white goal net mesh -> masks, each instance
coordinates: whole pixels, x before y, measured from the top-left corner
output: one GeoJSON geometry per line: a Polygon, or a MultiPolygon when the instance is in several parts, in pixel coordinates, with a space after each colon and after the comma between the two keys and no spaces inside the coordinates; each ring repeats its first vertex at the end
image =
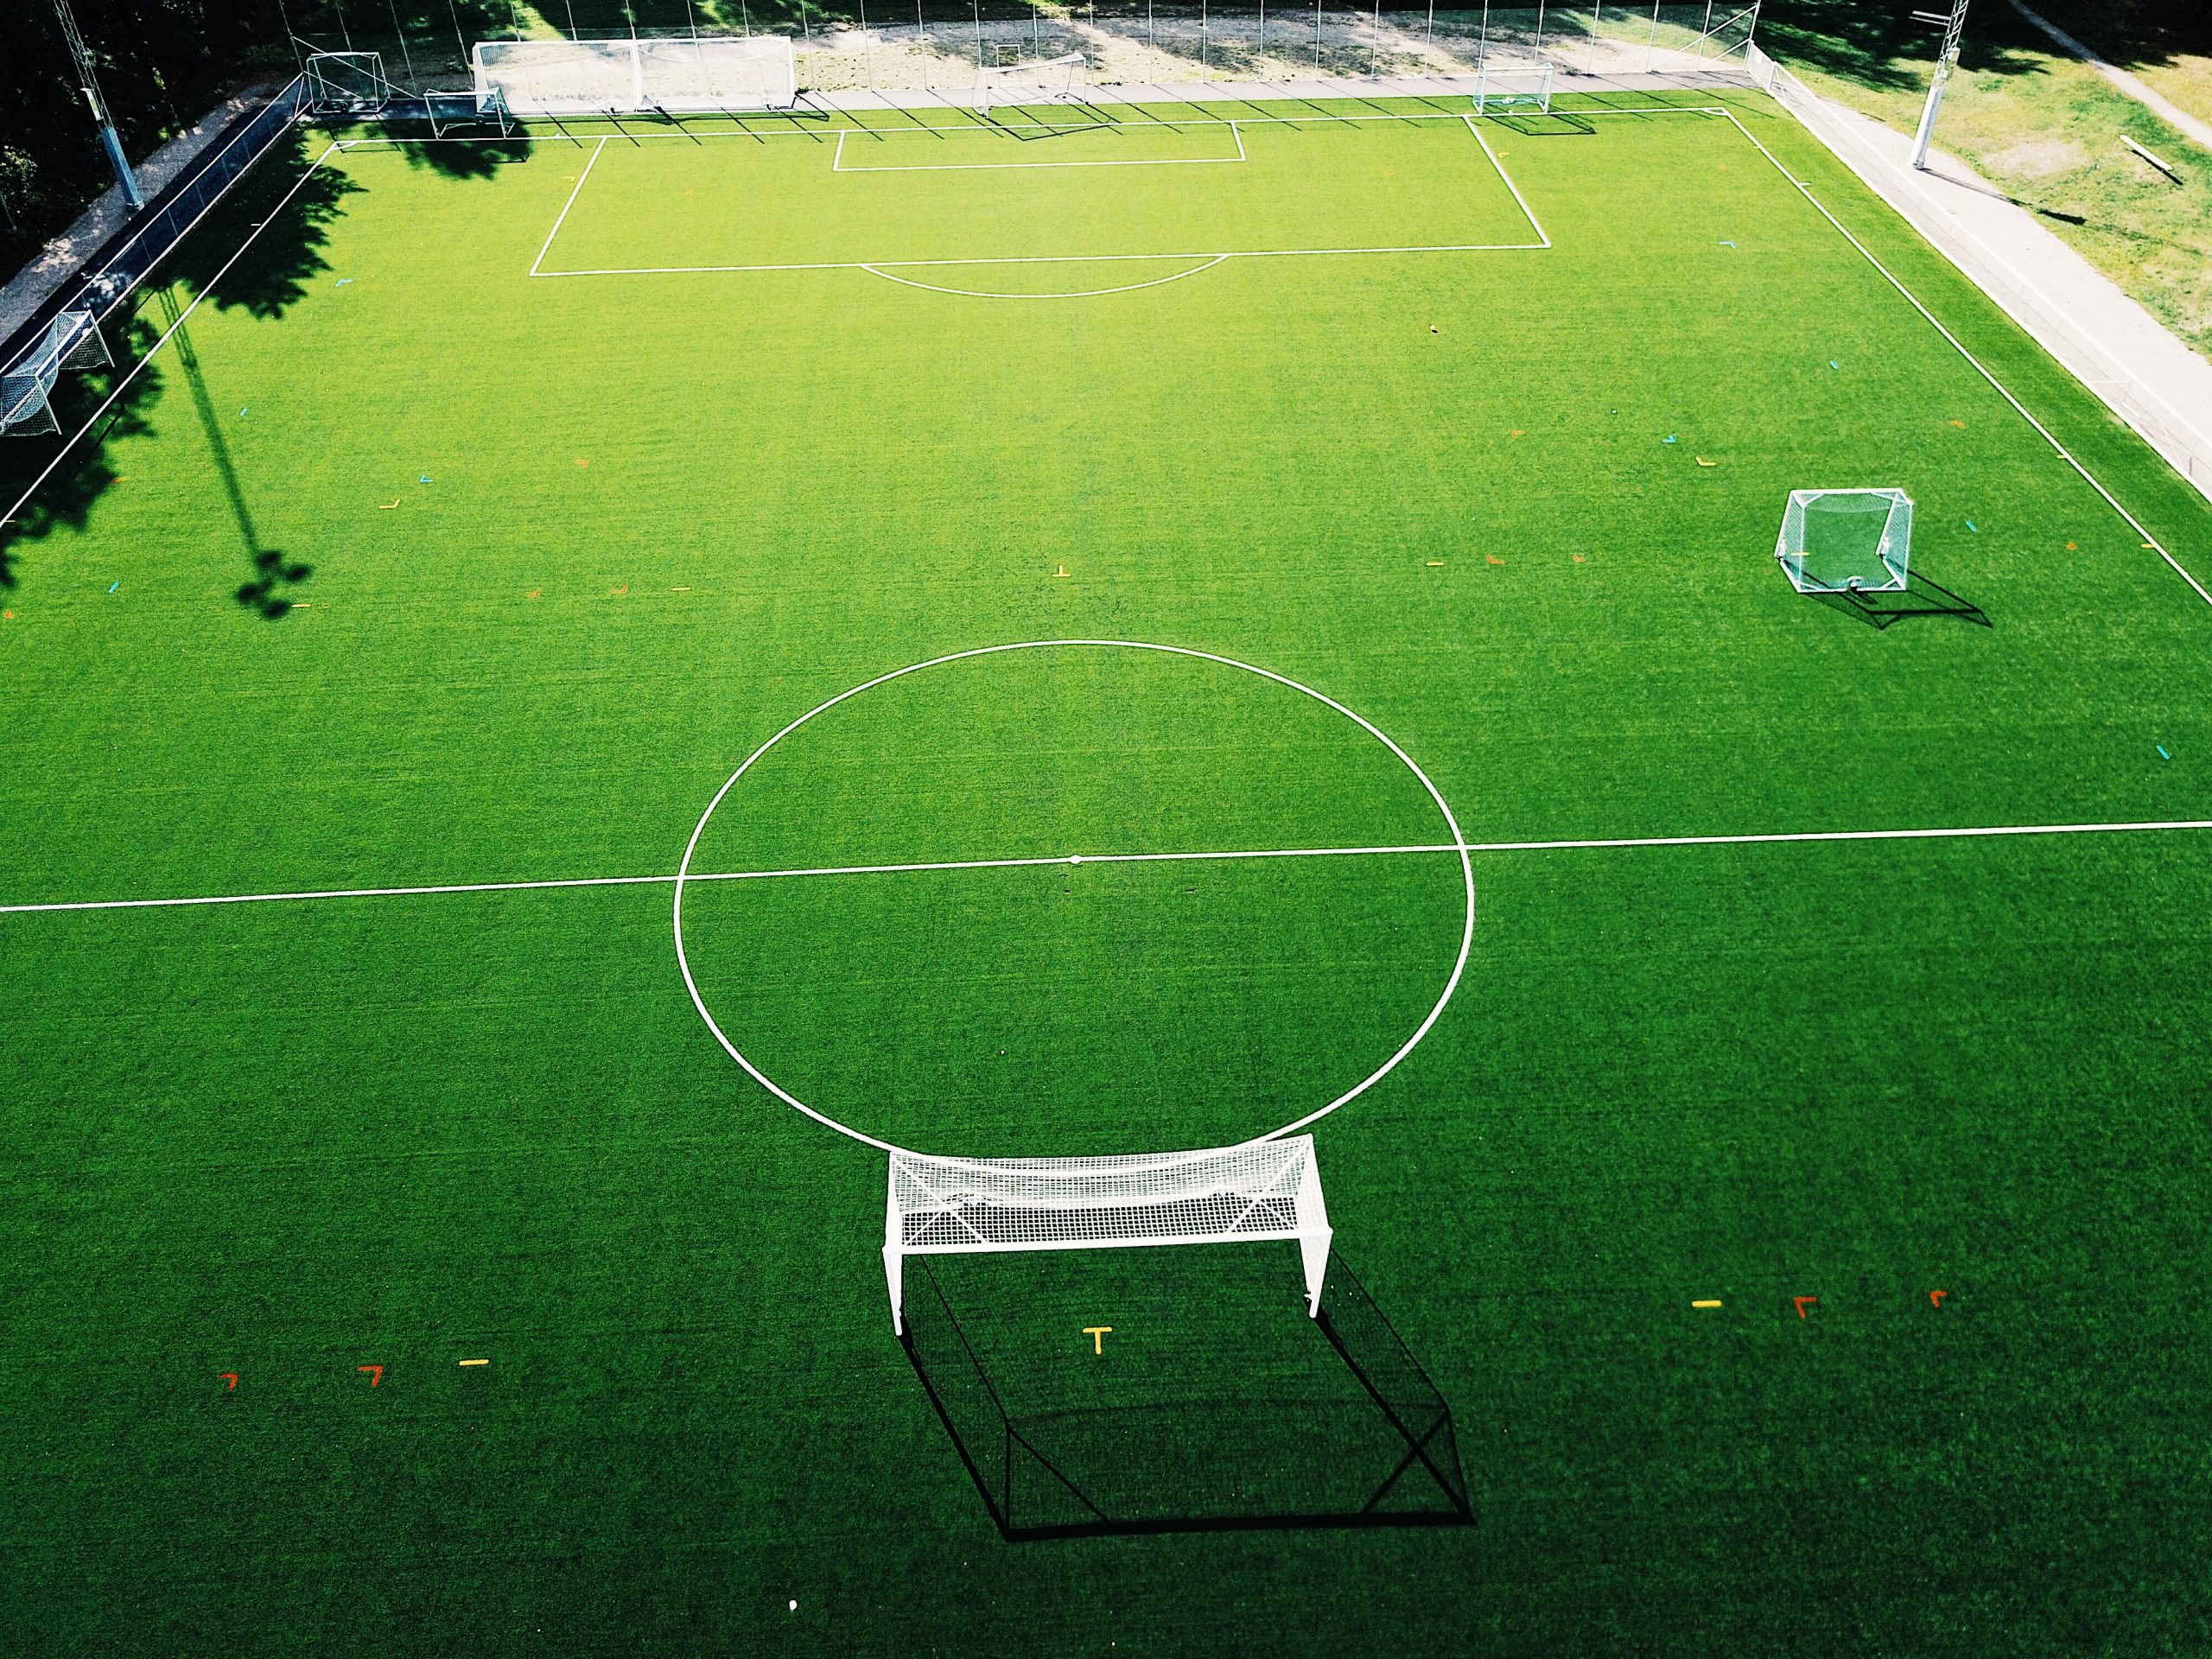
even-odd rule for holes
{"type": "Polygon", "coordinates": [[[0,430],[18,435],[58,432],[60,427],[49,397],[61,372],[112,365],[112,359],[93,315],[88,310],[63,311],[47,325],[35,343],[0,376],[0,430]]]}
{"type": "Polygon", "coordinates": [[[1913,503],[1897,487],[1791,491],[1775,555],[1794,587],[1801,593],[1896,592],[1908,587],[1913,503]]]}
{"type": "Polygon", "coordinates": [[[1331,1235],[1310,1135],[1229,1148],[1169,1154],[1045,1159],[964,1159],[892,1152],[884,1252],[895,1325],[900,1327],[904,1255],[1296,1239],[1305,1256],[1310,1311],[1317,1309],[1331,1235]]]}
{"type": "Polygon", "coordinates": [[[475,89],[480,104],[499,99],[506,111],[518,117],[665,111],[676,114],[791,108],[797,99],[795,60],[788,37],[760,35],[671,40],[484,41],[473,49],[475,89]]]}
{"type": "Polygon", "coordinates": [[[1553,67],[1548,64],[1522,64],[1494,67],[1485,60],[1479,68],[1474,101],[1477,114],[1497,114],[1516,111],[1549,112],[1552,92],[1553,67]]]}
{"type": "Polygon", "coordinates": [[[1076,75],[1086,61],[1081,54],[1069,54],[1053,58],[979,67],[976,99],[977,110],[986,113],[995,107],[1071,100],[1074,93],[1076,75]]]}

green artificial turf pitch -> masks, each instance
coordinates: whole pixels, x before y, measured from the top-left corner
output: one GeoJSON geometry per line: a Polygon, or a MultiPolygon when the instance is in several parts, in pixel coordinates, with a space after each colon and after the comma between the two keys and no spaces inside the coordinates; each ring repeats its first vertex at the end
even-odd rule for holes
{"type": "MultiPolygon", "coordinates": [[[[993,645],[1111,639],[1211,657],[1107,647],[999,652],[860,693],[793,730],[729,791],[699,836],[697,873],[1091,855],[1091,861],[690,884],[686,922],[699,993],[748,1059],[816,1109],[927,1151],[1057,1154],[1234,1140],[1317,1109],[1374,1072],[1448,980],[1465,924],[1441,809],[1380,735],[1432,779],[1468,842],[1532,842],[2212,818],[2212,611],[2158,552],[2212,573],[2212,512],[1770,103],[1631,99],[1478,131],[1438,104],[950,112],[324,149],[316,134],[245,181],[135,302],[129,346],[182,323],[18,512],[5,550],[0,725],[10,905],[584,879],[635,884],[0,915],[0,1649],[21,1653],[437,1651],[2111,1652],[2208,1643],[2205,832],[1557,848],[1473,854],[1475,919],[1465,971],[1426,1039],[1315,1129],[1338,1246],[1454,1411],[1474,1525],[1002,1541],[895,1341],[879,1260],[881,1156],[799,1116],[715,1043],[676,963],[669,880],[715,793],[748,753],[838,694],[906,666],[993,645]],[[1770,550],[1794,488],[1899,485],[1916,500],[1913,565],[1985,616],[1910,618],[1886,628],[1791,591],[1770,550]],[[1446,845],[1338,858],[1097,862],[1103,855],[1446,845]]],[[[1058,1261],[1049,1317],[990,1328],[1068,1363],[1074,1319],[1143,1373],[1148,1325],[1174,1300],[1058,1261]]],[[[1204,1352],[1205,1398],[1243,1397],[1249,1353],[1156,1327],[1159,1352],[1204,1352]]],[[[10,499],[60,452],[12,440],[10,499]]],[[[72,378],[73,427],[115,377],[72,378]]]]}

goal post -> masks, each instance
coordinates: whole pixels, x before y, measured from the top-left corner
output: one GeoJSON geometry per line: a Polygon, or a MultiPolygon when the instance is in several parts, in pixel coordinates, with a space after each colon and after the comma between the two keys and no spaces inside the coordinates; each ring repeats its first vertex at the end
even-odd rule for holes
{"type": "Polygon", "coordinates": [[[1552,95],[1553,67],[1550,64],[1515,64],[1494,66],[1486,60],[1479,65],[1473,101],[1477,115],[1531,111],[1548,114],[1552,95]]]}
{"type": "Polygon", "coordinates": [[[1300,1244],[1309,1316],[1318,1317],[1332,1236],[1311,1137],[1307,1135],[1226,1148],[1138,1155],[1013,1159],[942,1158],[894,1149],[890,1154],[884,1262],[895,1332],[905,1335],[903,1266],[906,1255],[1097,1249],[1291,1240],[1300,1244]]]}
{"type": "Polygon", "coordinates": [[[49,322],[31,347],[0,376],[0,431],[16,436],[59,433],[60,425],[51,404],[51,394],[61,372],[111,365],[113,359],[94,315],[89,309],[65,310],[49,322]]]}
{"type": "Polygon", "coordinates": [[[1908,585],[1913,503],[1901,488],[1793,489],[1789,493],[1775,556],[1794,588],[1800,593],[1876,593],[1904,591],[1908,585]]]}
{"type": "Polygon", "coordinates": [[[518,118],[644,112],[695,113],[756,111],[793,108],[798,99],[795,59],[789,36],[764,35],[747,37],[628,40],[531,40],[478,42],[472,54],[475,92],[481,106],[496,95],[505,111],[518,118]]]}
{"type": "Polygon", "coordinates": [[[1081,53],[1071,53],[1052,58],[1001,65],[979,65],[975,99],[978,113],[988,114],[995,107],[1071,101],[1075,94],[1075,75],[1086,61],[1081,53]]]}

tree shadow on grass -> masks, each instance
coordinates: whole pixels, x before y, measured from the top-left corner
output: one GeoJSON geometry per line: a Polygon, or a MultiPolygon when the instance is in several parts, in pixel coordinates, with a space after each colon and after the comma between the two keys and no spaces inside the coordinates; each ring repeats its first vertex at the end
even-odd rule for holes
{"type": "Polygon", "coordinates": [[[150,416],[168,385],[162,359],[146,360],[187,306],[201,296],[219,310],[243,309],[257,318],[276,319],[299,302],[329,266],[323,251],[346,197],[361,188],[332,168],[309,168],[309,136],[296,129],[279,140],[196,229],[155,268],[125,307],[109,315],[102,327],[117,362],[92,373],[64,372],[51,394],[60,431],[53,435],[0,440],[0,499],[10,504],[31,492],[0,527],[0,588],[18,585],[23,545],[86,524],[93,505],[118,480],[111,446],[150,430],[150,416]]]}
{"type": "MultiPolygon", "coordinates": [[[[1806,68],[1880,91],[1909,92],[1925,89],[1929,65],[1940,43],[1940,32],[1911,18],[1912,5],[1869,6],[1858,0],[1783,0],[1762,10],[1757,38],[1762,48],[1789,67],[1806,68]]],[[[1969,73],[2044,73],[2042,60],[2033,52],[2021,49],[2034,43],[2015,32],[2029,27],[2001,3],[1973,18],[1961,39],[1960,67],[1969,73]]]]}

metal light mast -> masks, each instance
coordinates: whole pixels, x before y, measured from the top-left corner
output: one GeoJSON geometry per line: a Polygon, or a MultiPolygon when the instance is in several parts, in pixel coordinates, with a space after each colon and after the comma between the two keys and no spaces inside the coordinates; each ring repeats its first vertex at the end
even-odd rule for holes
{"type": "Polygon", "coordinates": [[[94,121],[127,204],[134,209],[144,207],[145,199],[132,172],[98,86],[93,60],[83,40],[67,0],[52,1],[80,83],[80,89],[94,121]]]}
{"type": "Polygon", "coordinates": [[[1926,103],[1916,136],[1912,165],[1917,170],[1926,170],[1926,160],[1946,85],[1956,63],[1968,0],[1955,0],[1948,14],[1916,10],[1912,15],[1916,21],[1942,28],[1943,35],[1926,103]]]}

